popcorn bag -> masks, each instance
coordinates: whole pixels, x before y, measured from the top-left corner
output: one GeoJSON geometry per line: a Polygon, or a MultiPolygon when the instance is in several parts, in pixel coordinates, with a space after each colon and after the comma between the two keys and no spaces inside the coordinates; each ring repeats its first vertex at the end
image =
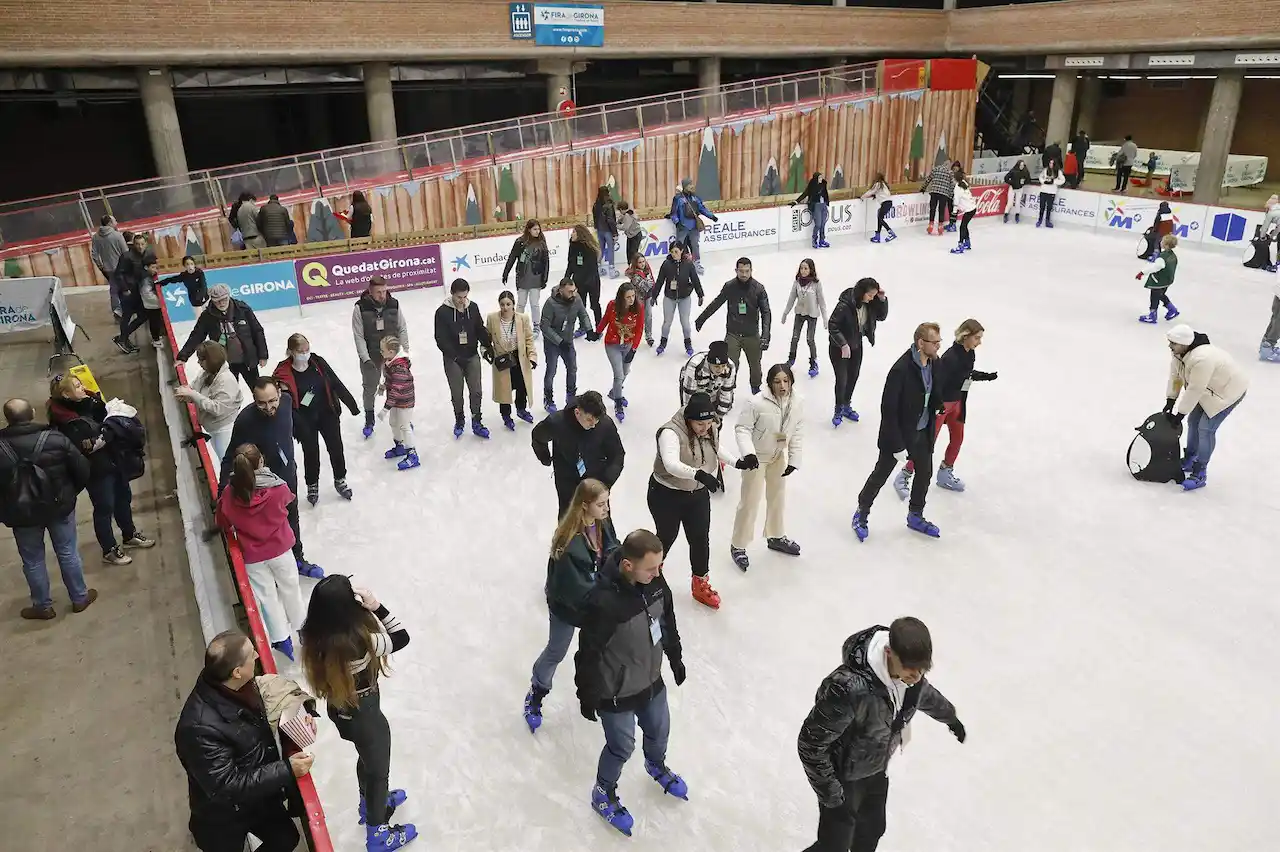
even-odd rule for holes
{"type": "Polygon", "coordinates": [[[282,718],[279,728],[295,745],[304,750],[310,747],[315,742],[316,736],[314,728],[314,723],[308,713],[302,708],[298,708],[293,716],[286,718],[282,718]]]}

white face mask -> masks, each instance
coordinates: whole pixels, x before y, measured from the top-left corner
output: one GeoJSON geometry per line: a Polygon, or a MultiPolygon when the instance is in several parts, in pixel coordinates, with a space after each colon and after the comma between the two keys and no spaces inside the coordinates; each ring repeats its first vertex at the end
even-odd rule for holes
{"type": "Polygon", "coordinates": [[[304,368],[308,364],[310,356],[309,352],[304,353],[293,353],[293,361],[294,365],[300,368],[304,368]]]}

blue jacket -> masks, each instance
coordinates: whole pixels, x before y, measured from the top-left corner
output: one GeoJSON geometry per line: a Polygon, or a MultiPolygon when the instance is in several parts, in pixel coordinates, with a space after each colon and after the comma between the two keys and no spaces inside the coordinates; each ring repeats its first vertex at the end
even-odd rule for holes
{"type": "Polygon", "coordinates": [[[717,222],[717,217],[708,209],[697,195],[692,193],[687,194],[682,191],[674,194],[669,217],[677,227],[683,227],[690,230],[696,227],[698,213],[717,222]],[[697,213],[692,213],[688,209],[691,205],[697,213]]]}
{"type": "Polygon", "coordinates": [[[262,454],[266,465],[275,475],[286,482],[294,494],[298,493],[293,431],[293,404],[286,390],[281,389],[279,407],[274,417],[265,416],[253,403],[244,408],[236,418],[229,443],[229,451],[223,456],[219,478],[219,493],[229,484],[234,461],[234,449],[244,443],[254,444],[262,454]]]}

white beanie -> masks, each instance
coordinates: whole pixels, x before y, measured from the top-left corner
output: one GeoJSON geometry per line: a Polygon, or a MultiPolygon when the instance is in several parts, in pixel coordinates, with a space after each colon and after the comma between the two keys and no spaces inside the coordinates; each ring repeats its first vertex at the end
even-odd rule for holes
{"type": "Polygon", "coordinates": [[[1191,345],[1194,340],[1195,332],[1189,325],[1183,324],[1179,324],[1170,329],[1166,335],[1169,342],[1181,345],[1191,345]]]}

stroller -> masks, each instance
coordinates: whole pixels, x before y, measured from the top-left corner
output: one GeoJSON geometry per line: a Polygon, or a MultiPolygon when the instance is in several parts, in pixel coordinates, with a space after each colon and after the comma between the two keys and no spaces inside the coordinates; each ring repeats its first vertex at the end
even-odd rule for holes
{"type": "Polygon", "coordinates": [[[1170,482],[1181,483],[1185,478],[1181,460],[1181,425],[1175,426],[1164,412],[1160,411],[1151,415],[1135,430],[1138,434],[1133,439],[1126,455],[1126,462],[1133,477],[1140,481],[1165,483],[1170,482]]]}

